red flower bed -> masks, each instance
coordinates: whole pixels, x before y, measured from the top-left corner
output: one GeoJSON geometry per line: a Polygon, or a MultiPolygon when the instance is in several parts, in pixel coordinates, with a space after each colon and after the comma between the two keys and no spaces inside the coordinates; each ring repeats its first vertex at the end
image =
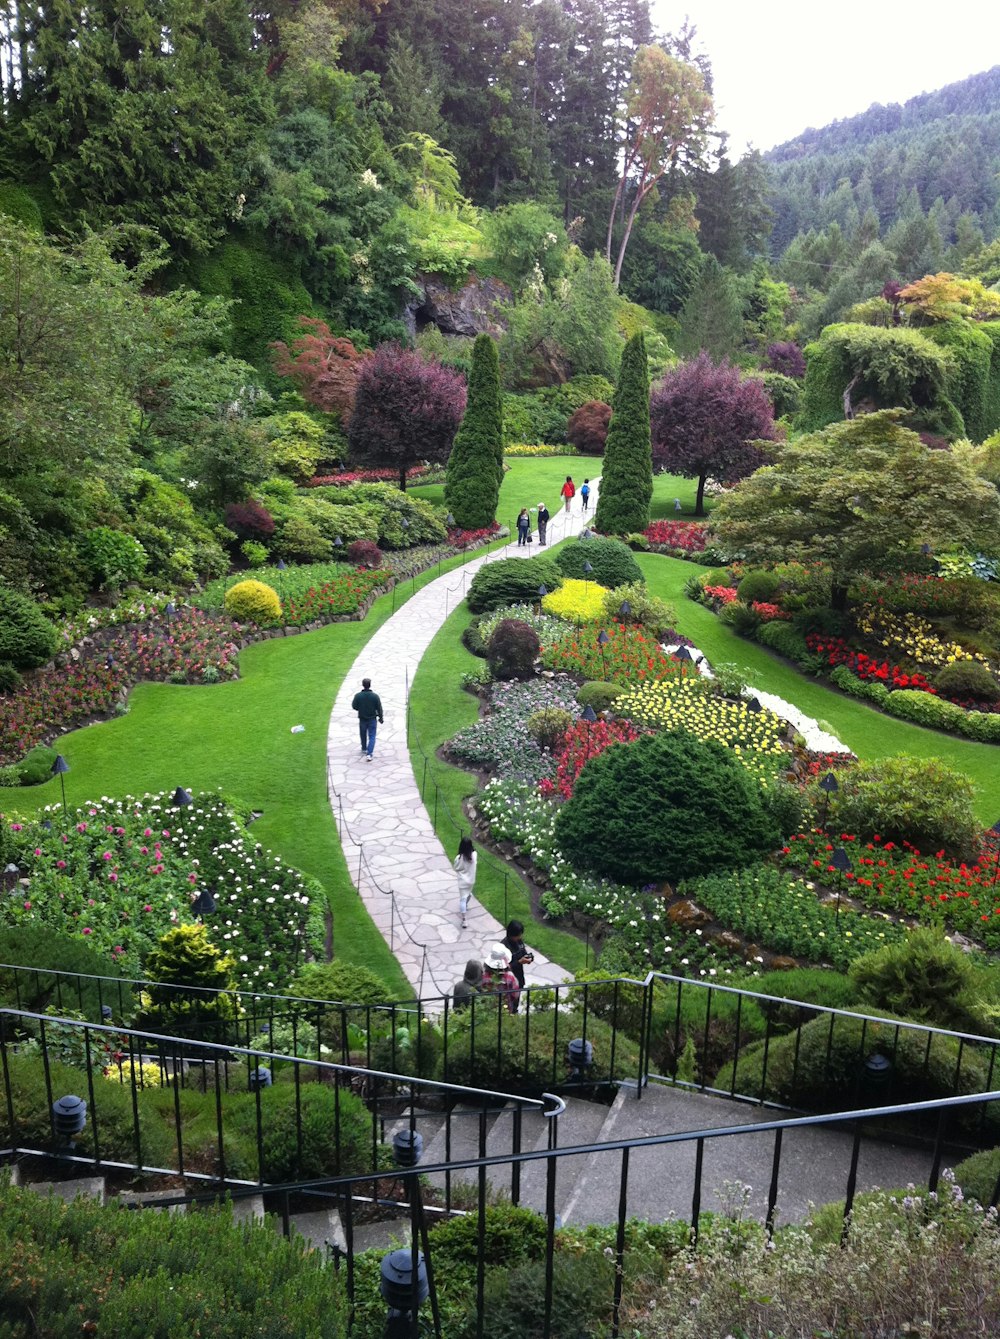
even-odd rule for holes
{"type": "Polygon", "coordinates": [[[448,529],[448,543],[456,549],[463,549],[473,547],[478,547],[493,540],[500,528],[499,523],[494,520],[489,526],[476,529],[464,529],[456,527],[448,529]]]}
{"type": "Polygon", "coordinates": [[[790,620],[792,615],[775,604],[761,601],[752,601],[752,610],[757,613],[763,622],[768,622],[778,620],[790,620]]]}
{"type": "Polygon", "coordinates": [[[282,621],[286,626],[297,627],[322,619],[331,619],[340,615],[354,613],[375,589],[386,584],[392,575],[388,570],[359,568],[353,572],[309,588],[300,599],[288,598],[282,608],[282,621]]]}
{"type": "Polygon", "coordinates": [[[651,545],[690,553],[703,551],[706,547],[707,533],[707,526],[696,522],[659,520],[647,527],[643,534],[651,545]]]}
{"type": "Polygon", "coordinates": [[[866,844],[850,833],[829,834],[818,830],[794,835],[780,853],[782,863],[821,878],[825,885],[840,889],[867,905],[913,918],[923,923],[961,930],[990,948],[1000,948],[1000,886],[997,845],[991,834],[986,834],[983,851],[977,861],[956,863],[945,856],[944,850],[925,855],[908,843],[897,844],[875,836],[866,844]],[[852,869],[840,874],[830,862],[835,848],[842,847],[850,858],[852,869]]]}
{"type": "Polygon", "coordinates": [[[806,643],[811,651],[826,656],[829,667],[845,665],[860,678],[866,680],[876,679],[895,689],[905,688],[922,691],[937,695],[937,691],[919,671],[908,672],[901,667],[886,660],[880,660],[851,648],[843,637],[806,634],[806,643]]]}
{"type": "Polygon", "coordinates": [[[737,589],[733,587],[719,586],[706,586],[703,591],[709,598],[721,605],[726,605],[735,601],[738,597],[737,589]]]}
{"type": "MultiPolygon", "coordinates": [[[[360,483],[383,482],[399,483],[399,471],[392,469],[370,469],[366,470],[346,471],[332,475],[322,476],[314,476],[308,480],[307,487],[344,486],[360,483]]],[[[412,468],[405,473],[407,482],[415,481],[428,472],[428,466],[420,465],[412,468]]]]}
{"type": "Polygon", "coordinates": [[[543,796],[551,797],[557,795],[568,800],[572,795],[576,780],[587,762],[615,744],[632,742],[640,737],[640,732],[630,722],[615,720],[609,721],[599,720],[592,723],[578,721],[568,730],[558,762],[556,781],[545,777],[540,783],[540,791],[543,796]]]}

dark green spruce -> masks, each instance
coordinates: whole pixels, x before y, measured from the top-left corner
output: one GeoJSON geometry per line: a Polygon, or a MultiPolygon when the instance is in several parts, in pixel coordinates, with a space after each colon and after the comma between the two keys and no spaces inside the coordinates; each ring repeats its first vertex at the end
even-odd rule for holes
{"type": "Polygon", "coordinates": [[[611,419],[605,448],[598,503],[594,522],[596,529],[606,534],[628,534],[642,531],[649,525],[652,490],[652,465],[649,402],[649,379],[644,337],[640,332],[629,339],[623,352],[617,390],[613,399],[611,419]]]}
{"type": "Polygon", "coordinates": [[[495,519],[503,473],[503,445],[502,404],[498,355],[495,342],[487,334],[480,334],[474,342],[469,380],[467,407],[448,462],[445,487],[445,501],[457,524],[468,529],[478,529],[489,525],[495,519]]]}

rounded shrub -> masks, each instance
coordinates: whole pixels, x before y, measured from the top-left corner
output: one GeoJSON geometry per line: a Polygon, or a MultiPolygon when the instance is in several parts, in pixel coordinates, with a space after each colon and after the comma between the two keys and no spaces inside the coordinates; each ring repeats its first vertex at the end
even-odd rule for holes
{"type": "Polygon", "coordinates": [[[762,621],[760,614],[749,605],[740,600],[736,600],[722,606],[718,616],[721,621],[739,635],[751,638],[762,621]]]}
{"type": "Polygon", "coordinates": [[[966,711],[959,725],[962,735],[980,742],[1000,743],[1000,715],[993,713],[986,713],[975,711],[966,711]]]}
{"type": "Polygon", "coordinates": [[[52,767],[57,756],[57,750],[47,745],[37,745],[28,752],[19,765],[20,785],[27,786],[43,784],[52,779],[52,767]]]}
{"type": "Polygon", "coordinates": [[[558,811],[555,825],[556,843],[566,855],[596,873],[632,886],[660,880],[675,882],[717,870],[742,868],[773,849],[781,839],[777,824],[767,808],[761,789],[726,748],[684,732],[662,731],[622,747],[613,747],[587,763],[579,777],[573,795],[558,811]]]}
{"type": "Polygon", "coordinates": [[[766,623],[760,623],[755,630],[754,634],[757,641],[790,660],[798,662],[809,656],[809,649],[803,634],[788,623],[778,620],[766,623]]]}
{"type": "Polygon", "coordinates": [[[272,626],[280,620],[281,606],[277,592],[271,587],[256,579],[248,579],[237,584],[228,590],[225,597],[225,609],[232,617],[240,621],[255,623],[259,626],[272,626]]]}
{"type": "Polygon", "coordinates": [[[346,555],[349,562],[356,567],[364,567],[372,569],[379,569],[383,564],[383,555],[377,544],[367,540],[357,540],[348,545],[346,555]]]}
{"type": "Polygon", "coordinates": [[[540,643],[537,633],[529,624],[517,619],[503,619],[494,630],[486,647],[488,665],[494,678],[502,680],[527,679],[533,676],[535,662],[540,652],[540,643]]]}
{"type": "Polygon", "coordinates": [[[757,601],[769,602],[780,587],[780,579],[772,572],[761,570],[751,570],[741,580],[737,588],[739,599],[747,604],[757,601]]]}
{"type": "Polygon", "coordinates": [[[147,555],[141,543],[132,536],[106,526],[98,526],[91,530],[80,544],[80,552],[93,580],[103,585],[119,586],[125,583],[138,580],[146,569],[147,555]]]}
{"type": "Polygon", "coordinates": [[[616,699],[626,691],[625,685],[612,682],[600,681],[587,681],[577,689],[576,697],[582,709],[590,705],[596,713],[600,713],[612,707],[616,699]]]}
{"type": "Polygon", "coordinates": [[[12,665],[17,669],[35,668],[45,664],[53,656],[58,644],[58,634],[56,629],[44,615],[34,600],[0,580],[0,662],[12,665]]]}
{"type": "Polygon", "coordinates": [[[632,583],[644,584],[644,578],[631,550],[621,540],[602,538],[593,538],[566,543],[557,551],[556,561],[565,576],[597,583],[609,589],[632,583]],[[584,569],[584,564],[589,562],[592,570],[588,573],[584,569]]]}
{"type": "Polygon", "coordinates": [[[979,973],[966,953],[946,939],[940,931],[926,927],[914,930],[903,940],[856,959],[848,970],[857,990],[861,1009],[867,1011],[883,1011],[948,1030],[978,1033],[995,1031],[979,999],[979,973]]]}
{"type": "Polygon", "coordinates": [[[475,613],[489,612],[507,605],[519,603],[537,604],[539,587],[544,584],[549,592],[556,589],[562,584],[563,574],[553,558],[545,557],[534,557],[529,559],[510,558],[484,564],[474,576],[466,596],[469,609],[475,613]]]}
{"type": "Polygon", "coordinates": [[[947,664],[939,671],[934,680],[934,684],[939,692],[948,696],[969,697],[991,702],[1000,699],[1000,689],[995,678],[986,665],[979,661],[967,660],[957,660],[947,664]]]}
{"type": "Polygon", "coordinates": [[[392,997],[382,979],[369,969],[338,958],[331,962],[316,962],[305,964],[296,974],[288,993],[307,998],[348,1004],[373,1005],[388,1003],[392,997]]]}
{"type": "Polygon", "coordinates": [[[568,711],[559,707],[546,707],[534,712],[528,717],[527,726],[529,736],[542,748],[553,752],[563,741],[567,733],[574,724],[574,716],[568,711]]]}
{"type": "Polygon", "coordinates": [[[840,788],[829,800],[829,830],[849,832],[866,841],[878,833],[884,842],[910,843],[923,853],[943,849],[950,855],[961,860],[975,856],[979,842],[980,826],[974,810],[974,787],[968,777],[935,758],[900,756],[857,763],[839,773],[840,788]]]}
{"type": "Polygon", "coordinates": [[[871,701],[880,706],[884,704],[889,696],[889,689],[879,679],[862,680],[845,666],[841,665],[835,667],[830,674],[831,681],[844,692],[859,699],[871,701]]]}
{"type": "Polygon", "coordinates": [[[644,582],[631,582],[608,591],[604,598],[604,615],[607,620],[638,624],[649,630],[652,635],[658,638],[676,626],[676,611],[673,606],[649,592],[644,582]],[[620,606],[626,601],[630,607],[629,615],[623,617],[620,606]]]}
{"type": "Polygon", "coordinates": [[[930,728],[953,732],[961,732],[965,713],[960,706],[923,691],[910,689],[897,689],[890,693],[884,704],[885,711],[899,718],[930,728]]]}

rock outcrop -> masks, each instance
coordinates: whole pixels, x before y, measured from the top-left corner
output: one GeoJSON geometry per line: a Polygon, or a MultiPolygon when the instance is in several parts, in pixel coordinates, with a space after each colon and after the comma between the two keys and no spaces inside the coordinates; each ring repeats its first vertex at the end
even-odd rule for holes
{"type": "Polygon", "coordinates": [[[411,299],[402,316],[412,336],[432,323],[444,334],[474,337],[483,332],[498,338],[505,330],[506,323],[497,308],[513,300],[513,292],[507,284],[496,278],[483,278],[473,275],[459,288],[451,288],[443,281],[433,276],[419,276],[418,281],[420,292],[411,299]]]}

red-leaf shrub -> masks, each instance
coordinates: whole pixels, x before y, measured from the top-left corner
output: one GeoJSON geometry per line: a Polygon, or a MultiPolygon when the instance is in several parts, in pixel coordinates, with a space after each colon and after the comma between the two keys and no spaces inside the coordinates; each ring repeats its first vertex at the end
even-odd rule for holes
{"type": "Polygon", "coordinates": [[[225,510],[225,525],[241,540],[255,540],[266,539],[273,535],[275,528],[275,522],[265,507],[251,498],[241,503],[229,503],[225,510]]]}
{"type": "Polygon", "coordinates": [[[804,355],[800,347],[792,341],[771,343],[767,348],[766,357],[768,366],[773,371],[795,379],[800,379],[805,376],[806,368],[806,363],[804,355]]]}
{"type": "Polygon", "coordinates": [[[455,527],[448,529],[448,542],[453,548],[462,549],[479,546],[495,538],[500,528],[499,523],[494,520],[490,526],[476,529],[466,529],[455,527]]]}
{"type": "Polygon", "coordinates": [[[707,540],[707,527],[702,523],[659,520],[652,523],[643,533],[651,546],[667,548],[687,552],[700,552],[704,550],[707,540]]]}
{"type": "Polygon", "coordinates": [[[528,624],[516,619],[503,619],[497,626],[490,638],[486,648],[487,659],[491,673],[497,680],[529,679],[534,671],[534,663],[540,651],[540,643],[536,631],[528,624]]]}
{"type": "Polygon", "coordinates": [[[582,454],[601,455],[604,450],[612,411],[611,406],[601,401],[593,400],[584,403],[570,417],[567,424],[566,435],[569,442],[582,454]]]}
{"type": "Polygon", "coordinates": [[[383,555],[377,544],[372,541],[362,539],[354,541],[347,547],[346,554],[348,561],[356,567],[373,569],[381,567],[383,563],[383,555]]]}
{"type": "Polygon", "coordinates": [[[344,425],[348,423],[353,408],[358,370],[366,355],[359,353],[349,340],[334,336],[324,321],[300,315],[297,322],[304,333],[287,345],[282,340],[270,344],[274,368],[278,375],[290,378],[308,403],[325,412],[338,412],[344,425]]]}

